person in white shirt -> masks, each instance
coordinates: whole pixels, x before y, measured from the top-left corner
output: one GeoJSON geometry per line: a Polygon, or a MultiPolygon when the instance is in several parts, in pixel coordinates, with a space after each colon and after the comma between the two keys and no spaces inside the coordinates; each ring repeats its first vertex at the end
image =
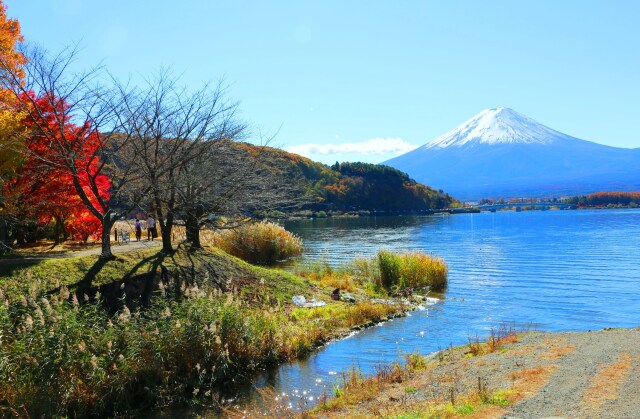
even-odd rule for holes
{"type": "Polygon", "coordinates": [[[154,235],[155,237],[155,219],[150,214],[147,220],[147,229],[148,235],[147,239],[153,241],[154,235]]]}

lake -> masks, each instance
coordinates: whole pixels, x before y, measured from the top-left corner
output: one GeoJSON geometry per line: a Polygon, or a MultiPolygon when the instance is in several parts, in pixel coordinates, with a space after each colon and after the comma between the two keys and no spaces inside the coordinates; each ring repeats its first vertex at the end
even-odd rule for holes
{"type": "MultiPolygon", "coordinates": [[[[285,227],[303,238],[305,245],[304,259],[324,262],[337,266],[359,256],[373,256],[379,249],[404,250],[419,250],[443,257],[449,266],[449,285],[444,298],[424,311],[413,311],[406,317],[390,321],[324,347],[306,359],[281,366],[264,374],[254,382],[254,386],[272,385],[280,392],[291,394],[293,404],[313,403],[324,389],[330,394],[339,373],[355,364],[366,373],[373,372],[379,363],[398,360],[403,353],[418,352],[426,354],[487,336],[491,329],[504,325],[549,331],[594,330],[609,327],[634,327],[640,325],[640,210],[622,210],[533,211],[424,216],[332,218],[287,222],[285,227]]],[[[256,391],[246,388],[243,398],[252,398],[256,391]]]]}

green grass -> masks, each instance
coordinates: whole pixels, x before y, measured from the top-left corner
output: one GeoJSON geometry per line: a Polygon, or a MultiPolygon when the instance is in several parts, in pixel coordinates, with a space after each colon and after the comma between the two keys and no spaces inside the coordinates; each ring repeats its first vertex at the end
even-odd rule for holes
{"type": "Polygon", "coordinates": [[[509,396],[513,396],[514,392],[513,390],[497,390],[492,396],[487,399],[486,403],[498,406],[506,407],[510,404],[509,396]]]}
{"type": "Polygon", "coordinates": [[[475,413],[475,407],[470,403],[466,403],[455,406],[455,412],[458,414],[464,415],[471,414],[475,413]]]}

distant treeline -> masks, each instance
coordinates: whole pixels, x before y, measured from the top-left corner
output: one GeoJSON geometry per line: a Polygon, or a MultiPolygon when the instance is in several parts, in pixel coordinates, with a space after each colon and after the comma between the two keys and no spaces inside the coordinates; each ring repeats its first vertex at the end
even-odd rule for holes
{"type": "MultiPolygon", "coordinates": [[[[364,163],[336,163],[330,166],[315,162],[307,158],[277,149],[276,148],[260,148],[261,160],[266,167],[282,175],[291,182],[302,183],[310,201],[304,208],[314,211],[379,211],[383,212],[428,210],[460,206],[460,202],[441,190],[437,190],[416,182],[403,172],[387,166],[364,163]]],[[[250,144],[236,143],[242,147],[253,148],[250,144]]]]}
{"type": "Polygon", "coordinates": [[[593,194],[575,196],[566,199],[565,202],[569,204],[584,206],[597,206],[610,205],[633,206],[640,206],[640,192],[598,192],[593,194]]]}

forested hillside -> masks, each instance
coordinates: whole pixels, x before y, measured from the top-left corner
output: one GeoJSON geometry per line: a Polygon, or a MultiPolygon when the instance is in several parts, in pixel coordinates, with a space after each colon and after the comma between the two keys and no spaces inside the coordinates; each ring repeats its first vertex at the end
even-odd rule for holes
{"type": "Polygon", "coordinates": [[[260,160],[265,167],[277,172],[292,184],[300,182],[309,199],[303,208],[318,211],[356,211],[360,210],[385,212],[408,211],[417,211],[459,206],[458,201],[443,191],[439,191],[419,183],[410,178],[404,173],[388,166],[364,163],[336,163],[330,167],[301,156],[270,147],[257,147],[244,143],[235,143],[251,153],[262,153],[260,160]]]}

